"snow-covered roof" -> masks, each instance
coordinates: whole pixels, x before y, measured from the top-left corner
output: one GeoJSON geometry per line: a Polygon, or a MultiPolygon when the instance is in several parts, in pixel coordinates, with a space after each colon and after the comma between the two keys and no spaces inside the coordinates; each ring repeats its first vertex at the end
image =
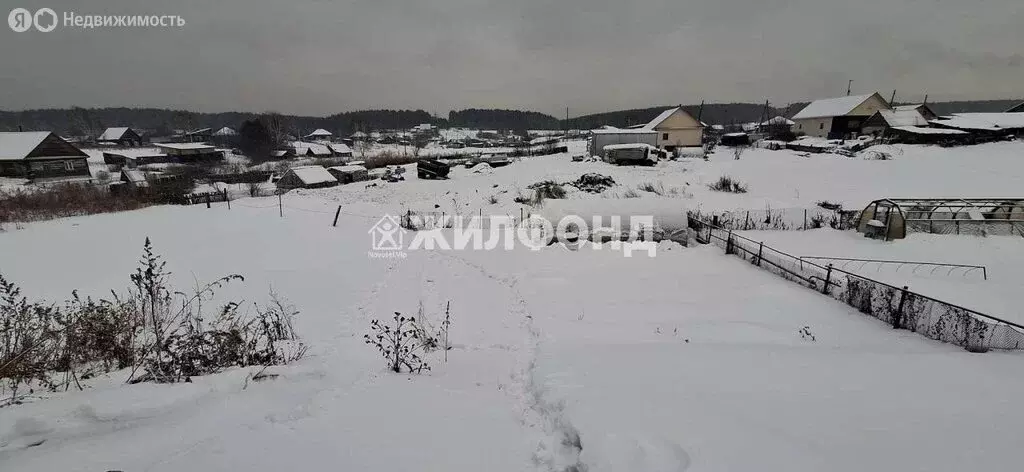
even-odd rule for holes
{"type": "Polygon", "coordinates": [[[1024,113],[1024,102],[1022,102],[1012,107],[1005,112],[1009,113],[1024,113]]]}
{"type": "Polygon", "coordinates": [[[209,134],[212,132],[212,128],[200,128],[202,129],[198,129],[190,131],[184,134],[188,135],[186,136],[197,135],[202,135],[209,134]]]}
{"type": "Polygon", "coordinates": [[[343,143],[333,143],[327,145],[334,153],[339,154],[352,153],[352,149],[347,145],[343,143]]]}
{"type": "Polygon", "coordinates": [[[237,135],[237,132],[231,128],[225,126],[218,130],[217,132],[213,133],[213,135],[218,136],[232,136],[237,135]]]}
{"type": "Polygon", "coordinates": [[[143,171],[137,170],[133,170],[125,169],[121,171],[125,180],[138,186],[143,186],[148,185],[146,175],[143,171]]]}
{"type": "Polygon", "coordinates": [[[795,122],[782,116],[776,116],[772,118],[761,123],[761,124],[765,126],[772,125],[791,125],[795,124],[795,122]]]}
{"type": "Polygon", "coordinates": [[[948,116],[944,116],[932,121],[931,123],[944,126],[961,129],[994,131],[1018,129],[1024,129],[1024,113],[959,113],[948,116]]]}
{"type": "Polygon", "coordinates": [[[875,94],[848,96],[817,100],[813,101],[793,117],[794,120],[803,119],[829,117],[842,116],[849,113],[875,94]]]}
{"type": "Polygon", "coordinates": [[[915,134],[951,135],[959,135],[968,134],[966,131],[951,129],[933,128],[914,126],[894,126],[893,129],[907,132],[915,134]]]}
{"type": "Polygon", "coordinates": [[[644,128],[648,130],[652,130],[662,123],[678,110],[682,107],[675,107],[665,110],[645,125],[644,124],[644,128]]]}
{"type": "Polygon", "coordinates": [[[879,110],[877,113],[884,119],[889,126],[894,127],[928,127],[928,120],[918,112],[915,107],[911,109],[879,110]]]}
{"type": "Polygon", "coordinates": [[[304,184],[309,185],[330,182],[337,182],[337,179],[327,171],[327,169],[321,166],[300,166],[291,168],[288,172],[293,174],[304,184]]]}
{"type": "Polygon", "coordinates": [[[176,150],[215,150],[214,146],[201,143],[153,143],[153,145],[160,148],[176,150]]]}
{"type": "Polygon", "coordinates": [[[351,138],[363,138],[367,137],[367,134],[361,131],[357,131],[350,135],[351,138]]]}
{"type": "Polygon", "coordinates": [[[110,127],[105,130],[96,140],[103,141],[112,141],[121,139],[123,136],[129,129],[128,127],[110,127]]]}
{"type": "Polygon", "coordinates": [[[360,165],[346,165],[342,166],[334,166],[329,168],[329,170],[333,170],[338,171],[344,173],[349,173],[366,172],[367,170],[366,168],[360,165]]]}
{"type": "Polygon", "coordinates": [[[308,137],[329,137],[334,135],[325,129],[319,128],[305,136],[308,137]]]}
{"type": "Polygon", "coordinates": [[[295,148],[294,149],[297,156],[307,156],[311,150],[314,156],[328,156],[332,155],[332,151],[325,144],[296,141],[291,143],[291,147],[295,148]]]}
{"type": "Polygon", "coordinates": [[[747,133],[741,132],[736,132],[732,133],[727,133],[722,136],[726,137],[737,137],[748,136],[747,133]]]}
{"type": "Polygon", "coordinates": [[[592,130],[592,134],[655,134],[656,131],[649,129],[626,129],[610,127],[604,127],[600,129],[592,130]]]}
{"type": "Polygon", "coordinates": [[[132,158],[141,157],[145,157],[161,155],[161,154],[156,148],[129,148],[127,149],[118,149],[114,150],[100,149],[89,149],[83,150],[92,157],[96,152],[100,153],[101,158],[103,153],[132,158]]]}
{"type": "Polygon", "coordinates": [[[0,132],[0,160],[8,160],[23,159],[37,147],[50,135],[50,132],[43,131],[37,132],[0,132]]]}
{"type": "Polygon", "coordinates": [[[635,149],[656,149],[655,147],[648,144],[640,143],[626,143],[624,144],[617,144],[607,145],[603,147],[603,150],[612,150],[635,149]]]}

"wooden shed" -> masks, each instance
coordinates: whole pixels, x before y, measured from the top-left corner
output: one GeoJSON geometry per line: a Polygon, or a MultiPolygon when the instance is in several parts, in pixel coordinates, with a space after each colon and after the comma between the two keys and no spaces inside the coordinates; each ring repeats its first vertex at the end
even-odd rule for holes
{"type": "Polygon", "coordinates": [[[354,182],[367,180],[369,179],[368,170],[364,167],[360,165],[347,165],[343,166],[338,166],[330,167],[327,169],[330,174],[336,178],[339,183],[346,184],[354,182]]]}
{"type": "Polygon", "coordinates": [[[276,184],[279,189],[287,190],[297,188],[320,188],[336,186],[340,183],[328,170],[321,166],[299,166],[290,169],[278,180],[276,184]]]}

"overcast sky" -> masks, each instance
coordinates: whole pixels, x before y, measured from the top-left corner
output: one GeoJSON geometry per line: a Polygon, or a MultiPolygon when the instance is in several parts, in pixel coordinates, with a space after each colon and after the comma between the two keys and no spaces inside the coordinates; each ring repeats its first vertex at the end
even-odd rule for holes
{"type": "Polygon", "coordinates": [[[920,100],[927,91],[931,99],[988,99],[1024,97],[1024,11],[1022,0],[689,0],[278,0],[15,0],[5,3],[4,17],[12,6],[89,14],[178,14],[186,20],[184,28],[129,28],[83,29],[59,26],[52,32],[0,30],[0,109],[82,106],[154,106],[209,111],[277,111],[290,114],[319,115],[368,108],[420,108],[445,115],[449,110],[472,107],[531,109],[562,116],[568,106],[572,115],[663,104],[770,100],[774,105],[844,94],[851,78],[855,94],[879,90],[887,99],[895,88],[899,99],[920,100]]]}

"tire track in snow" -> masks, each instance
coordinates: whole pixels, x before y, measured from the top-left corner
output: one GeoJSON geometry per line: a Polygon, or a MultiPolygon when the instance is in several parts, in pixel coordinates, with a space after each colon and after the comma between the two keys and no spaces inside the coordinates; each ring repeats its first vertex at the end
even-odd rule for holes
{"type": "Polygon", "coordinates": [[[518,278],[496,275],[483,266],[456,255],[433,252],[476,270],[486,277],[506,287],[513,296],[514,305],[509,308],[509,313],[519,318],[521,328],[526,332],[525,347],[517,351],[517,368],[511,375],[514,387],[510,392],[518,406],[522,424],[533,430],[538,435],[538,443],[531,459],[538,470],[546,472],[584,472],[588,467],[581,461],[582,443],[579,432],[566,415],[564,400],[551,398],[551,393],[537,372],[536,365],[543,335],[535,323],[527,302],[518,289],[518,278]]]}

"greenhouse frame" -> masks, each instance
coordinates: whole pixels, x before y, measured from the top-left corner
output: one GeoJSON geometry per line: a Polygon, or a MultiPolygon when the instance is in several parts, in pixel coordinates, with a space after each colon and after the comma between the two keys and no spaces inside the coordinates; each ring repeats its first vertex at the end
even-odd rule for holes
{"type": "Polygon", "coordinates": [[[1014,235],[1024,237],[1024,197],[1018,198],[889,198],[872,201],[859,215],[856,226],[859,232],[886,240],[903,239],[910,232],[921,232],[942,234],[989,235],[1014,235]]]}

